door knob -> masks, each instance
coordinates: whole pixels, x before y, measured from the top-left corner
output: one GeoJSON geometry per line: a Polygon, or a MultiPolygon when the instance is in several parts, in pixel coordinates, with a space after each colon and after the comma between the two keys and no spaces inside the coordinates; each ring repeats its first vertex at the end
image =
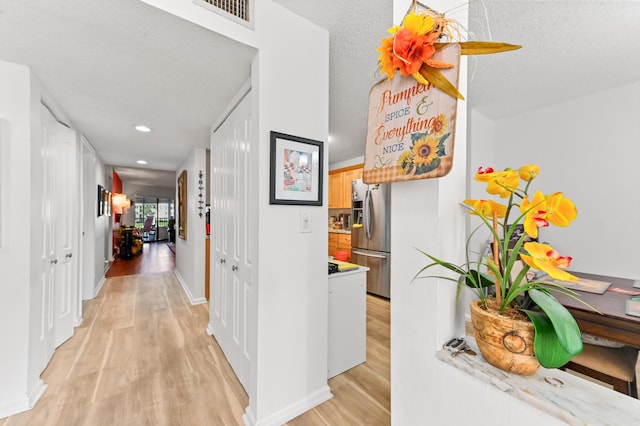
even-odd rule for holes
{"type": "Polygon", "coordinates": [[[238,266],[236,265],[232,265],[232,271],[236,271],[238,270],[238,266]]]}
{"type": "Polygon", "coordinates": [[[54,259],[49,262],[52,264],[57,264],[58,262],[58,260],[56,259],[54,259]]]}
{"type": "Polygon", "coordinates": [[[72,258],[72,253],[69,253],[64,256],[67,258],[72,258]]]}
{"type": "Polygon", "coordinates": [[[226,260],[222,258],[220,260],[220,264],[222,264],[226,263],[226,260]]]}

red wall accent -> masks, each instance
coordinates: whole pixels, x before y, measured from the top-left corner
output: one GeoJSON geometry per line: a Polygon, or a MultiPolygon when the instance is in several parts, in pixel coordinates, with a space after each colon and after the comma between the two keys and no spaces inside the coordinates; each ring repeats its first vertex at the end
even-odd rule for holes
{"type": "Polygon", "coordinates": [[[119,176],[116,172],[117,171],[113,171],[113,185],[112,192],[115,193],[121,193],[122,191],[122,182],[119,176]]]}

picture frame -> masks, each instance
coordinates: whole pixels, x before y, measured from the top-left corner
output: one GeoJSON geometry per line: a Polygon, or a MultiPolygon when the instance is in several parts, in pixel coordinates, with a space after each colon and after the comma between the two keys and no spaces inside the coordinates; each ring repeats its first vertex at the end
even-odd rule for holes
{"type": "Polygon", "coordinates": [[[184,240],[187,240],[187,171],[183,170],[180,174],[177,181],[178,201],[178,219],[177,223],[178,227],[178,237],[184,240]]]}
{"type": "Polygon", "coordinates": [[[110,217],[112,213],[112,193],[109,191],[105,191],[104,211],[105,215],[110,217]]]}
{"type": "Polygon", "coordinates": [[[277,132],[270,131],[270,204],[301,205],[322,206],[323,188],[323,142],[277,132]]]}
{"type": "Polygon", "coordinates": [[[104,213],[104,196],[105,190],[103,186],[99,185],[97,187],[97,216],[99,217],[103,215],[104,213]]]}

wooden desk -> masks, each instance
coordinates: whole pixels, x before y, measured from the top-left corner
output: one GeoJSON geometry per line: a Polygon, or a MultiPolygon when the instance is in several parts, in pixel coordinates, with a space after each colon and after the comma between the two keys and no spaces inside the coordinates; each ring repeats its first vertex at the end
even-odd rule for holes
{"type": "Polygon", "coordinates": [[[634,280],[570,271],[578,277],[609,282],[613,283],[603,295],[578,291],[579,298],[599,310],[603,315],[597,313],[572,298],[553,292],[554,296],[570,311],[576,320],[581,331],[587,333],[620,342],[630,346],[640,348],[640,317],[625,315],[625,302],[632,296],[610,291],[610,289],[616,287],[640,292],[639,288],[633,288],[634,280]]]}

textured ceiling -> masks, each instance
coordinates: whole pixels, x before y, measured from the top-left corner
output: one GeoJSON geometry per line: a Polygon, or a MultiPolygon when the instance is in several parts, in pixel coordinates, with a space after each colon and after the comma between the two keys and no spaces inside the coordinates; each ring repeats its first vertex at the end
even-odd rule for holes
{"type": "Polygon", "coordinates": [[[630,83],[640,81],[640,2],[636,1],[480,1],[470,2],[470,30],[473,39],[505,41],[524,46],[520,50],[500,54],[471,57],[469,61],[469,81],[468,104],[489,117],[500,118],[630,83]]]}
{"type": "Polygon", "coordinates": [[[208,147],[210,126],[223,111],[233,95],[250,76],[250,66],[253,50],[139,1],[113,0],[102,2],[79,0],[34,0],[0,1],[0,60],[29,65],[48,91],[66,113],[74,126],[84,134],[106,164],[136,167],[136,160],[145,159],[150,169],[176,170],[194,146],[208,147]],[[144,124],[154,129],[149,133],[139,133],[132,128],[137,124],[144,124]]]}
{"type": "MultiPolygon", "coordinates": [[[[497,119],[640,80],[640,29],[640,1],[603,1],[567,0],[563,1],[523,0],[492,1],[473,0],[460,5],[469,5],[469,40],[503,41],[523,45],[520,50],[498,54],[469,56],[469,83],[466,104],[491,118],[497,119]]],[[[366,111],[369,89],[380,78],[377,74],[377,47],[392,22],[392,0],[357,1],[275,0],[302,16],[331,31],[330,132],[334,140],[330,145],[330,163],[364,155],[366,132],[366,111]]],[[[445,12],[448,18],[455,19],[457,8],[445,12]]]]}
{"type": "MultiPolygon", "coordinates": [[[[208,145],[208,129],[250,73],[253,50],[138,1],[120,0],[97,2],[82,0],[0,0],[0,60],[29,65],[80,132],[85,134],[106,164],[137,168],[136,159],[147,159],[149,169],[175,171],[193,147],[208,145]],[[142,122],[154,129],[150,134],[136,133],[131,126],[142,122]]],[[[469,58],[469,89],[466,103],[489,117],[499,118],[638,80],[640,65],[640,1],[469,1],[471,39],[504,41],[524,45],[519,51],[469,58]]],[[[392,22],[392,0],[274,0],[330,32],[330,164],[363,155],[369,88],[378,81],[376,48],[392,22]]],[[[455,11],[446,16],[455,18],[455,11]]]]}

